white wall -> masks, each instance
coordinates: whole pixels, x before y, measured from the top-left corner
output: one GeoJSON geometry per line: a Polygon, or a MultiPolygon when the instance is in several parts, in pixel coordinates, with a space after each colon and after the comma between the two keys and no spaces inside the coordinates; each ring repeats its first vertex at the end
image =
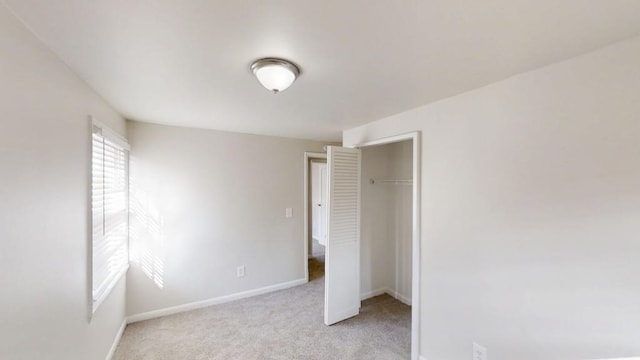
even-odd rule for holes
{"type": "Polygon", "coordinates": [[[640,38],[634,38],[589,54],[502,81],[486,87],[343,132],[345,145],[418,130],[422,132],[422,194],[421,354],[430,360],[469,360],[472,340],[487,347],[492,360],[587,359],[640,355],[640,239],[640,119],[640,38]]]}
{"type": "Polygon", "coordinates": [[[25,28],[4,6],[0,5],[0,325],[0,359],[49,359],[72,360],[105,359],[125,316],[125,284],[122,280],[90,321],[88,316],[91,305],[88,260],[90,237],[89,221],[90,191],[90,164],[91,134],[88,116],[92,114],[124,135],[126,130],[126,122],[25,28]]]}
{"type": "Polygon", "coordinates": [[[405,185],[393,185],[377,182],[371,185],[369,180],[412,179],[412,141],[405,141],[398,143],[367,147],[362,148],[362,187],[361,240],[361,293],[365,298],[383,291],[398,297],[409,304],[411,300],[412,258],[412,187],[405,185]]]}
{"type": "Polygon", "coordinates": [[[131,234],[132,262],[127,285],[127,312],[133,315],[297,280],[304,279],[303,185],[304,151],[322,151],[323,143],[301,140],[155,125],[130,122],[129,137],[132,148],[131,161],[132,230],[131,234]],[[237,265],[246,265],[246,277],[236,278],[237,265]],[[285,218],[286,207],[293,208],[293,218],[285,218]]]}

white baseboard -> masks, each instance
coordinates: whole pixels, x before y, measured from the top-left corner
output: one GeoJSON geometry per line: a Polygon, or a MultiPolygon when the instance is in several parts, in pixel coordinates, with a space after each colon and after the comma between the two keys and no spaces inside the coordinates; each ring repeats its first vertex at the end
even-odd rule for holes
{"type": "Polygon", "coordinates": [[[393,297],[403,303],[407,305],[411,306],[411,299],[404,296],[398,292],[388,288],[379,288],[381,289],[374,290],[369,292],[361,293],[361,300],[365,300],[373,297],[381,295],[385,293],[393,297]]]}
{"type": "Polygon", "coordinates": [[[396,291],[389,289],[387,289],[386,293],[395,298],[401,302],[407,305],[411,306],[412,302],[410,298],[408,298],[396,291]]]}
{"type": "Polygon", "coordinates": [[[379,288],[381,289],[374,290],[369,292],[361,293],[361,300],[365,300],[373,297],[381,295],[387,292],[389,290],[386,288],[379,288]]]}
{"type": "Polygon", "coordinates": [[[193,310],[237,300],[264,294],[293,287],[307,283],[306,279],[300,279],[291,281],[251,290],[223,296],[195,302],[152,311],[130,316],[127,319],[127,323],[133,323],[179,313],[193,310]]]}
{"type": "Polygon", "coordinates": [[[112,359],[114,355],[124,332],[126,328],[127,323],[127,319],[125,318],[122,323],[118,331],[111,347],[106,357],[106,360],[110,360],[112,359]]]}
{"type": "Polygon", "coordinates": [[[427,360],[427,358],[423,356],[420,355],[419,358],[421,360],[427,360]]]}

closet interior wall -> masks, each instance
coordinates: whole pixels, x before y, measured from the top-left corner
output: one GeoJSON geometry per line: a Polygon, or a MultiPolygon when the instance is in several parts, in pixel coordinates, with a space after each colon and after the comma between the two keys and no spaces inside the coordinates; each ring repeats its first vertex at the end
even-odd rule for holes
{"type": "Polygon", "coordinates": [[[412,266],[412,186],[408,184],[395,184],[385,183],[384,180],[412,180],[412,140],[396,143],[362,148],[362,176],[361,249],[361,297],[366,298],[383,293],[387,293],[408,304],[411,302],[412,266]]]}

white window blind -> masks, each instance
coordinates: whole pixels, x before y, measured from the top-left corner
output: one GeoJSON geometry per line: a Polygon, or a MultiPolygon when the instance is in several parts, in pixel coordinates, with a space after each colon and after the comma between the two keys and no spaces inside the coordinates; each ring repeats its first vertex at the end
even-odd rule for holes
{"type": "Polygon", "coordinates": [[[128,268],[128,145],[112,132],[105,128],[94,123],[92,139],[92,281],[93,313],[96,310],[128,268]]]}

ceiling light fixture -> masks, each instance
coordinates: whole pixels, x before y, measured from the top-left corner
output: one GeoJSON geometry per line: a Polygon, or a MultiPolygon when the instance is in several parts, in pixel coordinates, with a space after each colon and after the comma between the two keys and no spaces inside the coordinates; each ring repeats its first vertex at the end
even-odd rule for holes
{"type": "Polygon", "coordinates": [[[265,88],[276,94],[288,88],[296,79],[299,76],[300,72],[299,68],[291,62],[280,58],[264,58],[256,61],[251,65],[251,69],[258,80],[265,88]]]}

